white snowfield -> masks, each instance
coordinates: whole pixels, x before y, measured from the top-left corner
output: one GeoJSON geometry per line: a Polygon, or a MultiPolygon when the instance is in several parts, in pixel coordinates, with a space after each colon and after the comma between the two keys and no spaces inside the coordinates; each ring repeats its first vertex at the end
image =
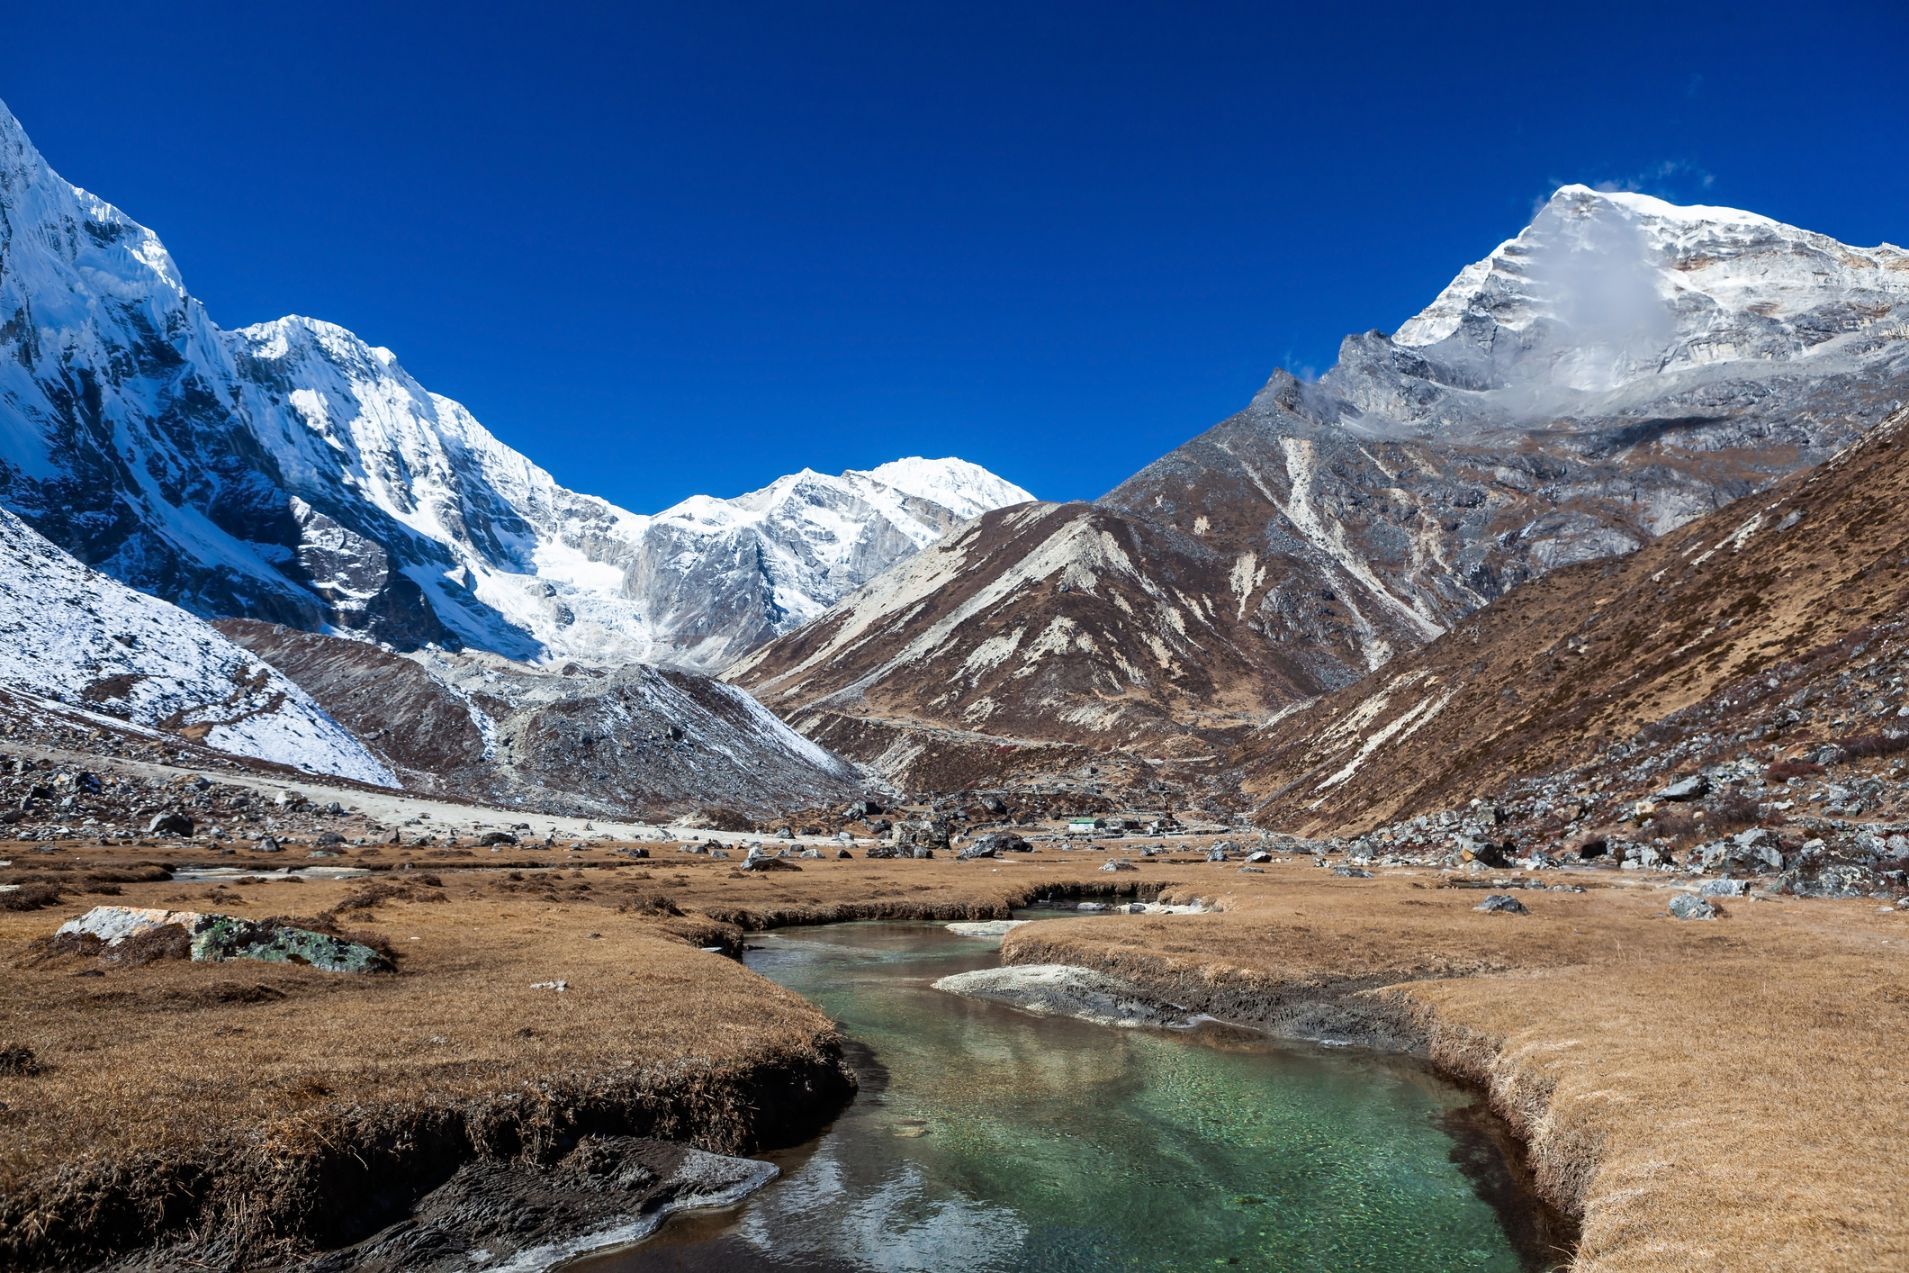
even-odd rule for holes
{"type": "Polygon", "coordinates": [[[7,504],[110,575],[201,611],[275,618],[299,609],[304,625],[362,629],[416,611],[403,640],[431,639],[431,619],[466,646],[537,662],[659,663],[706,671],[803,622],[970,517],[1032,496],[965,460],[911,458],[830,477],[805,470],[733,500],[698,496],[650,517],[571,490],[487,430],[461,404],[424,388],[392,354],[333,324],[296,315],[227,332],[212,322],[155,234],[113,206],[61,180],[0,103],[0,469],[17,477],[7,504]],[[28,503],[63,482],[117,498],[110,515],[61,519],[28,503]],[[98,546],[78,541],[107,521],[139,529],[98,546]],[[77,410],[70,385],[82,379],[98,392],[96,409],[77,410]]]}
{"type": "Polygon", "coordinates": [[[307,772],[396,786],[393,774],[293,683],[200,620],[167,603],[132,590],[86,567],[0,508],[0,687],[147,727],[190,734],[216,749],[298,767],[307,772]]]}

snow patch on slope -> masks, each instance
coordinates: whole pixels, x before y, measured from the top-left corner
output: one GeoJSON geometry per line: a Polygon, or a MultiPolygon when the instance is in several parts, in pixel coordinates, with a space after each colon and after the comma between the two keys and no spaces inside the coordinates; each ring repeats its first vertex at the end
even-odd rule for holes
{"type": "Polygon", "coordinates": [[[0,509],[0,686],[31,696],[198,739],[211,747],[319,773],[396,787],[393,774],[292,682],[203,623],[165,602],[137,593],[88,568],[0,509]]]}

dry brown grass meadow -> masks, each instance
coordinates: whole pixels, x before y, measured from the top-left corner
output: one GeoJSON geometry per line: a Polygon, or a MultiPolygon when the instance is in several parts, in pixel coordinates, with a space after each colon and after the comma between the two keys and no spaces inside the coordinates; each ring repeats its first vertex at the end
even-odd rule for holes
{"type": "Polygon", "coordinates": [[[1909,1089],[1899,1057],[1909,1026],[1909,916],[1877,914],[1876,903],[1731,899],[1723,921],[1685,924],[1665,915],[1666,892],[1613,872],[1584,873],[1585,893],[1524,892],[1528,917],[1474,913],[1481,895],[1415,870],[1344,880],[1296,859],[1251,876],[1187,857],[1101,874],[1102,855],[1042,852],[997,863],[802,861],[800,871],[753,874],[660,847],[649,861],[589,854],[349,849],[346,861],[386,868],[366,881],[203,885],[138,878],[168,850],[130,845],[33,857],[21,846],[0,853],[62,898],[44,909],[0,912],[0,1050],[28,1048],[34,1063],[0,1079],[0,1253],[50,1250],[89,1226],[135,1244],[162,1230],[194,1226],[252,1260],[341,1239],[335,1213],[401,1209],[410,1194],[376,1182],[410,1172],[413,1193],[469,1155],[536,1153],[586,1129],[638,1130],[741,1151],[810,1134],[846,1095],[833,1027],[814,1007],[701,946],[735,946],[747,929],[844,918],[991,918],[1040,894],[1108,887],[1223,900],[1224,913],[1025,926],[1008,939],[1009,959],[1081,962],[1127,975],[1178,1001],[1236,1019],[1402,1041],[1483,1087],[1528,1143],[1540,1186],[1584,1222],[1581,1269],[1909,1267],[1909,1221],[1892,1202],[1909,1148],[1909,1089]],[[388,943],[401,957],[396,975],[355,977],[260,964],[118,963],[41,948],[60,920],[106,903],[312,918],[388,943]]]}

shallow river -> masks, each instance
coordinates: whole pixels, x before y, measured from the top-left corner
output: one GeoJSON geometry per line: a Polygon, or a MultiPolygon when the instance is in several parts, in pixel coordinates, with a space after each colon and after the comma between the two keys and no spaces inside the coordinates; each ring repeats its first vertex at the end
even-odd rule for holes
{"type": "Polygon", "coordinates": [[[676,1217],[646,1244],[576,1264],[597,1273],[661,1270],[1326,1270],[1517,1270],[1550,1267],[1500,1152],[1473,1097],[1406,1059],[1269,1041],[1228,1029],[1166,1033],[1039,1018],[931,989],[936,977],[998,963],[998,942],[955,937],[937,924],[880,923],[791,930],[758,938],[748,966],[820,1004],[852,1039],[863,1092],[818,1142],[775,1156],[784,1177],[730,1212],[676,1217]]]}

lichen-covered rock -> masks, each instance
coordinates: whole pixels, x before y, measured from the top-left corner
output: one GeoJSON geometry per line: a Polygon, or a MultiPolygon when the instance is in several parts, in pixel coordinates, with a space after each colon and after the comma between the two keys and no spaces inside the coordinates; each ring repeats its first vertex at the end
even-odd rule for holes
{"type": "Polygon", "coordinates": [[[1668,913],[1681,920],[1715,920],[1720,913],[1713,904],[1693,894],[1679,893],[1670,900],[1668,913]]]}
{"type": "Polygon", "coordinates": [[[235,959],[304,964],[327,971],[352,972],[388,972],[394,967],[389,957],[370,947],[341,937],[271,921],[256,921],[231,916],[154,908],[101,906],[61,925],[55,937],[70,938],[93,937],[110,948],[167,927],[181,929],[190,939],[190,958],[197,962],[218,962],[235,959]]]}
{"type": "Polygon", "coordinates": [[[206,916],[192,940],[192,960],[200,962],[220,962],[235,959],[308,965],[325,971],[361,973],[391,971],[393,966],[389,957],[368,946],[341,937],[268,921],[261,922],[228,916],[206,916]]]}

